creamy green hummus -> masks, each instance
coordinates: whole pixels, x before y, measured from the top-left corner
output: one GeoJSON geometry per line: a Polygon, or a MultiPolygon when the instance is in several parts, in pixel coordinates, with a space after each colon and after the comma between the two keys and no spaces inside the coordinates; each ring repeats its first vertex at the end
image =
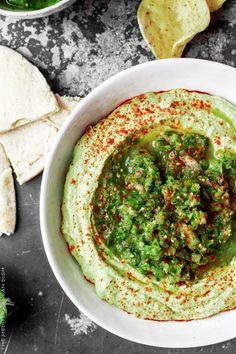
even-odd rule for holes
{"type": "Polygon", "coordinates": [[[201,319],[236,307],[236,235],[235,212],[236,190],[236,107],[222,98],[201,93],[179,89],[160,93],[147,93],[126,101],[95,126],[89,126],[75,148],[72,161],[66,179],[62,207],[62,231],[69,246],[69,250],[79,263],[86,279],[93,283],[99,297],[127,312],[146,319],[165,320],[180,320],[201,319]]]}

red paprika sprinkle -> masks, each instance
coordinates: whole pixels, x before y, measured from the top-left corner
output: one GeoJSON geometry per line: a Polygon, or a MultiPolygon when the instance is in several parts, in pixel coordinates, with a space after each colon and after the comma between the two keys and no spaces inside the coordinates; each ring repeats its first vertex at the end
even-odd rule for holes
{"type": "Polygon", "coordinates": [[[109,138],[108,140],[108,144],[112,145],[113,143],[114,145],[114,139],[113,138],[109,138]]]}
{"type": "Polygon", "coordinates": [[[75,248],[75,246],[73,245],[69,245],[68,247],[70,252],[72,252],[75,248]]]}

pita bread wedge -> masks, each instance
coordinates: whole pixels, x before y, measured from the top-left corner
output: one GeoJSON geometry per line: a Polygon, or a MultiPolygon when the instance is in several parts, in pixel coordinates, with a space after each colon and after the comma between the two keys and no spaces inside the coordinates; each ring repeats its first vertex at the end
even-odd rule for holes
{"type": "Polygon", "coordinates": [[[16,206],[15,191],[13,178],[12,174],[12,170],[4,150],[0,143],[0,236],[3,234],[10,235],[14,233],[16,221],[16,206]]]}
{"type": "Polygon", "coordinates": [[[210,14],[209,9],[205,0],[143,0],[140,5],[138,11],[138,21],[141,32],[143,36],[153,53],[158,58],[162,58],[181,57],[181,56],[186,45],[196,34],[204,30],[209,25],[210,19],[210,14]]]}
{"type": "Polygon", "coordinates": [[[53,123],[59,128],[61,127],[67,117],[74,109],[77,105],[80,100],[80,98],[78,97],[60,96],[57,94],[55,95],[60,108],[60,111],[53,115],[49,118],[52,123],[53,123]]]}
{"type": "Polygon", "coordinates": [[[213,12],[218,10],[223,4],[226,0],[207,0],[207,2],[210,12],[213,12]]]}
{"type": "Polygon", "coordinates": [[[3,132],[52,114],[59,110],[58,104],[56,99],[45,79],[38,69],[20,54],[8,47],[0,46],[0,119],[0,132],[3,132]]]}
{"type": "Polygon", "coordinates": [[[40,173],[44,167],[46,157],[56,137],[61,125],[71,112],[78,102],[78,98],[69,98],[57,96],[58,102],[62,107],[60,111],[49,118],[45,118],[17,128],[13,130],[0,135],[0,142],[3,146],[10,161],[18,181],[20,185],[28,181],[40,173]]]}

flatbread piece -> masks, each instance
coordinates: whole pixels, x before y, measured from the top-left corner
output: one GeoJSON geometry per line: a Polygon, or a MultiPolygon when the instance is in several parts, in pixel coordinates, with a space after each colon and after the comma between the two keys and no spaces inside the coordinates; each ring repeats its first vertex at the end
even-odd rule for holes
{"type": "Polygon", "coordinates": [[[0,143],[0,236],[3,234],[10,235],[14,233],[16,221],[16,202],[15,193],[14,182],[12,174],[12,170],[2,145],[0,143]]]}
{"type": "Polygon", "coordinates": [[[162,58],[181,57],[181,56],[186,45],[196,34],[204,30],[209,25],[210,19],[210,12],[207,4],[205,0],[143,0],[140,5],[138,11],[138,23],[143,36],[153,53],[158,58],[162,58]]]}
{"type": "Polygon", "coordinates": [[[218,10],[223,4],[226,0],[207,0],[207,2],[210,12],[213,12],[218,10]]]}
{"type": "Polygon", "coordinates": [[[0,109],[0,132],[6,131],[52,114],[59,110],[57,101],[49,86],[40,71],[20,54],[9,48],[4,46],[0,46],[0,96],[1,100],[0,109]]]}
{"type": "Polygon", "coordinates": [[[0,135],[0,142],[3,146],[10,161],[18,181],[20,185],[28,181],[40,173],[43,169],[45,164],[45,160],[61,126],[65,120],[78,103],[79,99],[78,98],[64,97],[57,96],[58,103],[61,107],[60,111],[49,118],[45,118],[17,128],[13,130],[0,135]]]}

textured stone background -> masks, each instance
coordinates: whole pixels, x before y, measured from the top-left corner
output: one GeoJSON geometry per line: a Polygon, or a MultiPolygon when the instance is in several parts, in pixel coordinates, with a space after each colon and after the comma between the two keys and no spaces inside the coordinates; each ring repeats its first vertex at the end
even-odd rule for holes
{"type": "MultiPolygon", "coordinates": [[[[4,237],[0,240],[0,263],[6,276],[6,292],[16,304],[10,309],[6,330],[6,335],[3,353],[43,353],[117,354],[126,353],[143,354],[180,354],[184,353],[193,354],[201,353],[205,354],[236,353],[236,339],[231,341],[208,347],[183,350],[153,348],[135,344],[119,338],[98,327],[78,311],[63,292],[50,269],[43,249],[39,227],[38,206],[41,175],[22,187],[17,186],[18,212],[17,232],[12,238],[4,237]]],[[[78,0],[74,5],[62,12],[44,19],[22,21],[0,18],[0,44],[6,45],[21,52],[41,69],[55,91],[64,94],[83,96],[100,83],[112,75],[133,65],[154,59],[142,39],[137,25],[136,14],[139,0],[78,0]]],[[[236,0],[228,0],[224,7],[214,15],[210,26],[204,33],[197,36],[186,49],[184,56],[209,59],[235,66],[236,62],[236,0]]]]}

